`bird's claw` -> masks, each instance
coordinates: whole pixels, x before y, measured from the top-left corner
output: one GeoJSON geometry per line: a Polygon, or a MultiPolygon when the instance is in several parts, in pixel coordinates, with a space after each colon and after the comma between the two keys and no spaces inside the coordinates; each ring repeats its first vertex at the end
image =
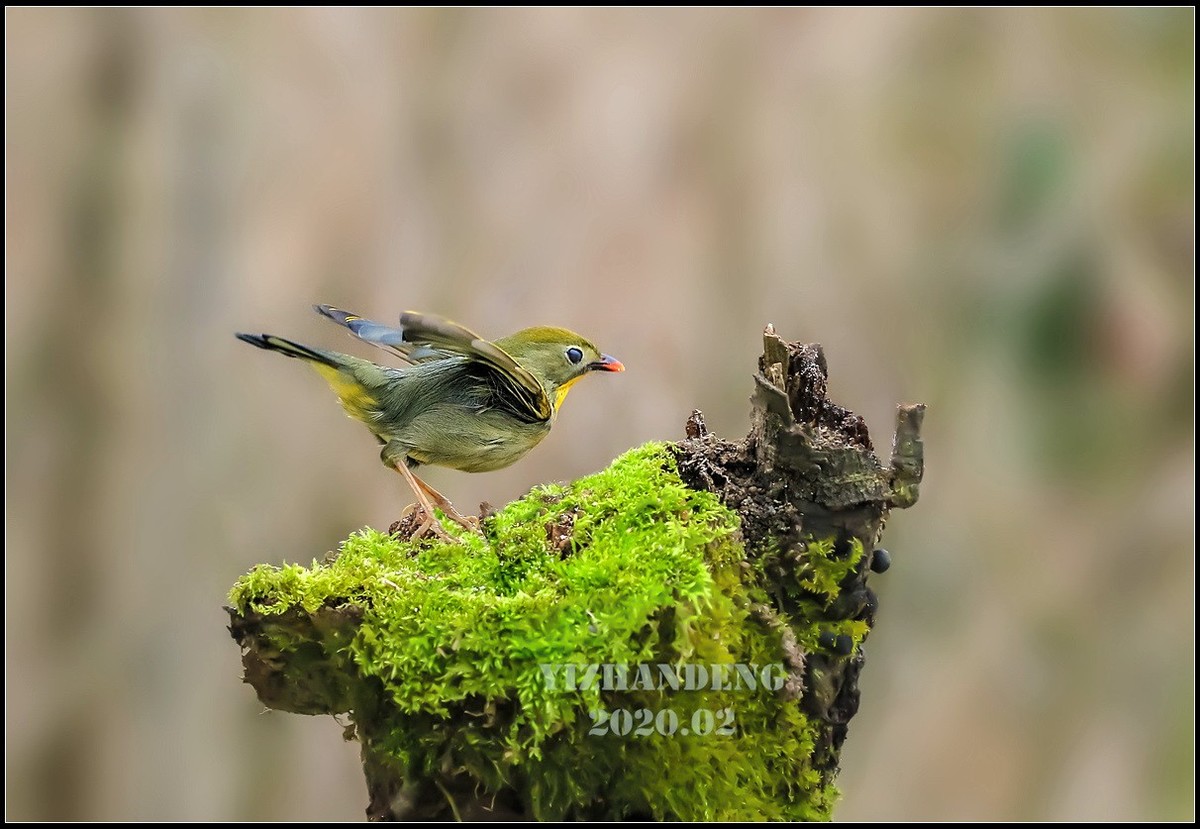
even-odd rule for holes
{"type": "MultiPolygon", "coordinates": [[[[431,532],[437,537],[446,541],[458,542],[458,539],[448,533],[436,516],[430,513],[420,503],[412,503],[404,508],[399,519],[393,526],[397,526],[403,523],[415,513],[420,522],[408,537],[412,539],[422,538],[431,532]]],[[[481,520],[475,516],[464,516],[460,513],[448,502],[439,505],[448,518],[473,533],[484,535],[481,525],[481,520]]]]}
{"type": "Polygon", "coordinates": [[[446,542],[457,543],[458,539],[450,535],[440,524],[435,518],[430,517],[417,528],[411,537],[414,539],[422,538],[432,530],[433,535],[446,542]]]}
{"type": "Polygon", "coordinates": [[[469,531],[483,535],[480,519],[475,516],[463,516],[448,500],[438,504],[449,518],[469,531]]]}
{"type": "Polygon", "coordinates": [[[480,519],[476,516],[458,516],[453,519],[469,531],[482,535],[484,534],[481,525],[480,519]]]}
{"type": "Polygon", "coordinates": [[[425,537],[431,531],[435,536],[444,541],[457,543],[458,539],[450,535],[444,528],[434,515],[426,513],[422,509],[422,513],[426,516],[424,521],[414,530],[410,538],[415,540],[416,539],[425,537]]]}
{"type": "Polygon", "coordinates": [[[456,538],[450,535],[434,515],[419,504],[413,503],[404,508],[399,519],[391,525],[391,533],[410,540],[420,539],[432,533],[435,537],[448,542],[458,542],[456,538]]]}

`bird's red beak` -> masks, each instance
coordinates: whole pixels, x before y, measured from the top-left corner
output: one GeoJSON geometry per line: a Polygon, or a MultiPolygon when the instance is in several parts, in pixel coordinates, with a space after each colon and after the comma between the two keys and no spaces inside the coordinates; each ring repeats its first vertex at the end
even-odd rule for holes
{"type": "Polygon", "coordinates": [[[601,355],[601,359],[590,364],[588,369],[612,372],[623,372],[625,369],[622,363],[609,355],[601,355]]]}

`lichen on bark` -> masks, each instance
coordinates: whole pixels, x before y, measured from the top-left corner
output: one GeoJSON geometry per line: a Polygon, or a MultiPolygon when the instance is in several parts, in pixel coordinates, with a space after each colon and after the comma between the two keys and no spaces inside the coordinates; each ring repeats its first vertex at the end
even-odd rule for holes
{"type": "Polygon", "coordinates": [[[826,400],[826,366],[819,347],[784,343],[769,328],[755,381],[751,433],[742,443],[717,440],[694,412],[682,442],[641,446],[616,459],[608,469],[566,485],[545,485],[482,520],[483,536],[465,533],[453,544],[364,529],[347,540],[338,554],[312,566],[258,567],[238,581],[230,595],[231,631],[243,649],[246,678],[267,706],[291,712],[348,714],[361,747],[373,819],[524,817],[543,819],[823,819],[832,814],[838,753],[858,703],[857,678],[877,604],[866,582],[887,510],[914,503],[921,474],[920,407],[903,407],[893,460],[886,469],[875,457],[862,419],[826,400]]]}

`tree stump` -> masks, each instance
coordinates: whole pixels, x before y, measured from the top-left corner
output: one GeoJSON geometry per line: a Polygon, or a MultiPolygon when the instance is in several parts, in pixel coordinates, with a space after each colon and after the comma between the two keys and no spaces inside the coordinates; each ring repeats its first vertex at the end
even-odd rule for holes
{"type": "Polygon", "coordinates": [[[372,820],[487,819],[656,819],[661,820],[828,819],[835,801],[839,752],[860,699],[857,682],[878,604],[867,574],[886,570],[891,556],[877,547],[889,509],[915,504],[923,469],[920,404],[900,405],[890,466],[879,463],[862,418],[827,400],[827,365],[820,346],[784,342],[768,325],[755,379],[750,433],[739,443],[716,439],[694,411],[681,443],[644,445],[621,456],[606,470],[567,485],[544,485],[499,511],[481,510],[483,537],[464,533],[457,544],[405,538],[405,527],[357,533],[333,556],[311,566],[257,567],[231,591],[230,632],[243,650],[244,678],[269,708],[297,713],[347,715],[347,738],[360,741],[372,820]]]}

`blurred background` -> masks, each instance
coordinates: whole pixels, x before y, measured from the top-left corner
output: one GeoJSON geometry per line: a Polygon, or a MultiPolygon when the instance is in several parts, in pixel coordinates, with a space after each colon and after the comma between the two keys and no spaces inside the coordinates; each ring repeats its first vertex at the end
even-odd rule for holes
{"type": "Polygon", "coordinates": [[[312,561],[363,525],[386,527],[411,499],[402,479],[382,467],[371,435],[345,417],[322,381],[301,366],[236,342],[234,331],[264,331],[385,360],[309,311],[319,301],[387,320],[406,308],[441,312],[493,338],[542,322],[579,329],[629,368],[575,389],[553,434],[520,464],[493,474],[432,470],[427,478],[462,507],[509,501],[540,481],[574,479],[648,439],[678,439],[693,406],[722,437],[743,436],[762,326],[827,347],[833,399],[863,414],[886,457],[896,401],[926,401],[927,476],[918,506],[893,515],[885,539],[896,564],[873,581],[882,604],[843,761],[841,819],[1193,819],[1195,726],[1194,458],[1194,10],[118,10],[5,9],[6,811],[12,819],[361,819],[367,801],[356,750],[333,720],[266,712],[244,684],[222,606],[231,583],[256,562],[312,561]]]}

